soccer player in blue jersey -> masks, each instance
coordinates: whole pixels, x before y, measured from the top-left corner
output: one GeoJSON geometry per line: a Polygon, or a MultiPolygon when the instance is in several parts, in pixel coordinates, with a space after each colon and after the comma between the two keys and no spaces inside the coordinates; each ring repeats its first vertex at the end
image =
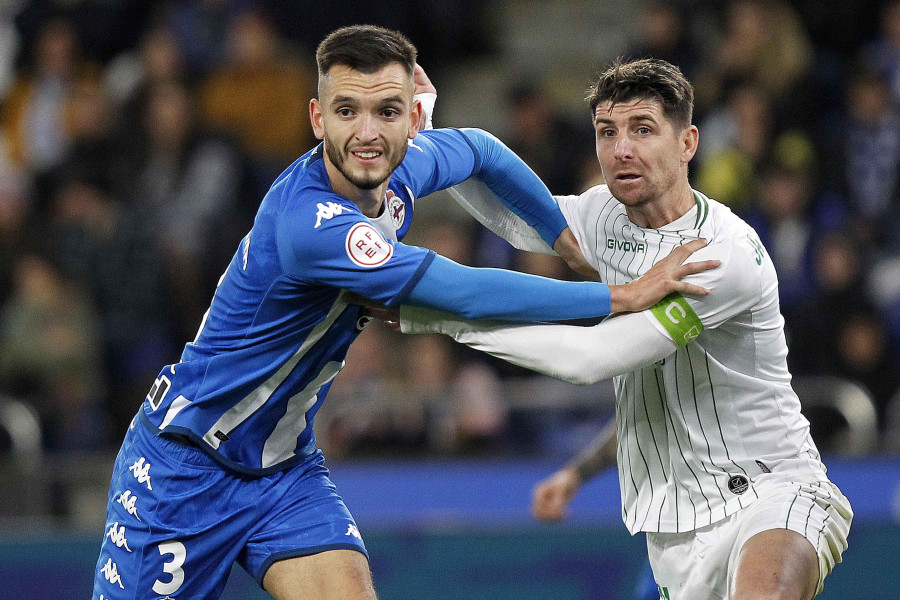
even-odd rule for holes
{"type": "Polygon", "coordinates": [[[634,285],[611,287],[596,282],[561,282],[506,271],[465,268],[424,249],[401,244],[413,217],[415,199],[473,177],[481,179],[572,265],[584,260],[550,194],[531,171],[496,139],[480,130],[417,130],[423,108],[414,98],[415,48],[400,34],[372,26],[356,26],[332,32],[318,47],[319,91],[310,104],[312,127],[323,143],[297,160],[273,184],[261,204],[252,229],[240,243],[219,284],[195,340],[187,344],[178,362],[163,368],[129,428],[115,464],[109,493],[106,531],[95,575],[94,599],[218,598],[236,561],[277,599],[369,599],[375,596],[362,536],[330,480],[313,435],[313,420],[351,344],[368,321],[346,296],[349,291],[393,307],[401,302],[440,309],[470,317],[515,320],[555,320],[589,317],[649,307],[669,292],[704,293],[702,289],[679,282],[681,277],[710,266],[706,263],[680,265],[693,248],[681,249],[670,261],[634,285]]]}

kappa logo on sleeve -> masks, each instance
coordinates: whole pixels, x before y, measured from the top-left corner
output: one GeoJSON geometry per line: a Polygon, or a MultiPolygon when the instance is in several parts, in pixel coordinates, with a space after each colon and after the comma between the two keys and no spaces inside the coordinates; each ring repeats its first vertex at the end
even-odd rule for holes
{"type": "Polygon", "coordinates": [[[379,266],[385,263],[391,258],[394,248],[374,227],[366,223],[359,223],[351,228],[346,239],[346,250],[349,257],[356,265],[370,268],[379,266]]]}
{"type": "Polygon", "coordinates": [[[344,211],[353,212],[352,209],[337,203],[330,201],[326,203],[317,203],[317,211],[316,215],[317,219],[314,229],[320,227],[323,219],[328,220],[332,219],[335,216],[343,214],[344,211]]]}

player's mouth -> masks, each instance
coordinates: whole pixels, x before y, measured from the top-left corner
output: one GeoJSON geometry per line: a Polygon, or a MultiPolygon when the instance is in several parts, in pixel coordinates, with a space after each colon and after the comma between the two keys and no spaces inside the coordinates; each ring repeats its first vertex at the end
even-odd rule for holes
{"type": "Polygon", "coordinates": [[[626,172],[624,173],[619,173],[615,175],[615,180],[623,182],[629,182],[637,180],[641,178],[641,174],[626,172]]]}
{"type": "Polygon", "coordinates": [[[351,151],[351,153],[356,159],[365,164],[372,163],[382,156],[383,152],[379,150],[372,149],[358,150],[360,149],[351,151]]]}

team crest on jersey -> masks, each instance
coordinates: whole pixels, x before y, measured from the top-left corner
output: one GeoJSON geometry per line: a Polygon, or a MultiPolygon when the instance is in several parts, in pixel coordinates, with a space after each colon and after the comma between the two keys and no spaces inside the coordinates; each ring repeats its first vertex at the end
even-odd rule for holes
{"type": "Polygon", "coordinates": [[[749,481],[747,477],[743,475],[734,475],[729,478],[728,483],[728,490],[737,495],[740,495],[746,492],[749,487],[749,481]]]}
{"type": "Polygon", "coordinates": [[[399,229],[405,221],[405,212],[406,206],[403,200],[399,197],[392,194],[388,194],[387,199],[387,205],[386,209],[389,213],[393,225],[395,229],[399,229]]]}
{"type": "Polygon", "coordinates": [[[346,239],[346,250],[349,257],[356,265],[370,268],[379,266],[387,262],[393,254],[393,247],[374,227],[367,223],[358,223],[350,229],[346,239]]]}

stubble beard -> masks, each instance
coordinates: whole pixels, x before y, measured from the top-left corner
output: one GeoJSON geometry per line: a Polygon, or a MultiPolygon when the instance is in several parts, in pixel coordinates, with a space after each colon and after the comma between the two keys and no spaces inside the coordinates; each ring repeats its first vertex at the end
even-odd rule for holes
{"type": "Polygon", "coordinates": [[[358,176],[351,173],[345,166],[345,155],[336,149],[335,145],[331,144],[326,141],[325,146],[326,153],[330,161],[347,180],[353,185],[362,190],[370,191],[377,188],[386,181],[402,161],[403,156],[396,159],[390,154],[386,154],[389,165],[388,170],[382,177],[375,173],[358,176]]]}

